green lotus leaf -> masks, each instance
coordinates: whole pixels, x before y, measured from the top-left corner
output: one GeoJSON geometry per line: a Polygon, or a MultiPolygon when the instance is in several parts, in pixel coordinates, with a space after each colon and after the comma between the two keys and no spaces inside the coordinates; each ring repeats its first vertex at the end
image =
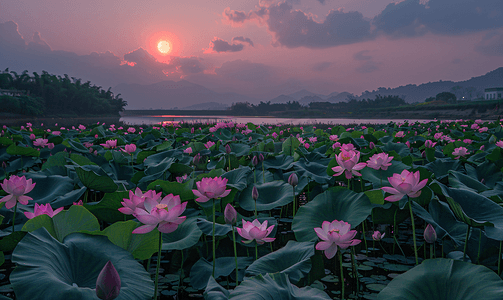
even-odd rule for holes
{"type": "Polygon", "coordinates": [[[476,192],[482,192],[488,190],[489,188],[482,183],[477,179],[475,179],[469,176],[459,172],[450,170],[448,175],[449,183],[451,187],[470,190],[476,192]]]}
{"type": "MultiPolygon", "coordinates": [[[[68,177],[64,176],[56,175],[52,175],[48,176],[43,174],[37,173],[26,173],[25,176],[28,179],[32,179],[32,182],[36,184],[33,190],[29,193],[27,195],[33,198],[33,202],[28,203],[30,207],[36,203],[43,204],[50,203],[57,198],[66,194],[74,190],[74,184],[72,179],[68,177]]],[[[58,208],[59,206],[52,208],[58,208]]]]}
{"type": "Polygon", "coordinates": [[[119,274],[121,281],[121,289],[117,300],[124,300],[151,299],[154,291],[153,283],[145,269],[134,259],[130,253],[110,242],[106,237],[89,235],[82,233],[74,233],[66,237],[62,243],[54,239],[43,227],[33,232],[28,233],[15,249],[12,255],[12,261],[18,265],[10,275],[10,281],[16,295],[16,299],[40,299],[40,295],[44,295],[44,298],[56,300],[79,299],[96,299],[96,280],[104,265],[110,260],[119,274]]]}
{"type": "Polygon", "coordinates": [[[232,187],[240,191],[241,191],[247,187],[247,181],[250,176],[252,176],[252,172],[250,168],[251,167],[245,166],[247,167],[241,167],[237,169],[232,170],[223,174],[221,178],[227,178],[228,180],[227,185],[228,187],[232,187]]]}
{"type": "MultiPolygon", "coordinates": [[[[196,289],[204,289],[206,286],[210,277],[212,276],[213,264],[204,258],[200,258],[192,267],[190,273],[190,284],[196,289]]],[[[222,276],[228,276],[234,271],[236,266],[234,257],[221,257],[216,259],[215,270],[215,278],[222,276]]],[[[238,257],[238,268],[241,269],[245,268],[253,262],[253,258],[249,257],[238,257]]]]}
{"type": "Polygon", "coordinates": [[[467,175],[479,182],[483,180],[485,186],[490,188],[494,188],[499,181],[500,183],[503,177],[503,173],[500,170],[495,164],[488,161],[485,161],[476,167],[466,163],[465,167],[467,175]]]}
{"type": "MultiPolygon", "coordinates": [[[[258,211],[268,210],[288,204],[293,202],[293,190],[291,185],[281,180],[278,180],[255,185],[260,195],[256,201],[256,206],[258,211]]],[[[253,185],[250,185],[241,192],[239,201],[240,207],[248,211],[255,211],[255,201],[252,197],[252,193],[253,185]]]]}
{"type": "Polygon", "coordinates": [[[91,203],[85,204],[86,209],[87,209],[99,219],[109,223],[113,223],[119,221],[124,221],[125,215],[118,210],[119,208],[123,207],[122,203],[124,198],[129,198],[129,192],[114,192],[112,193],[106,193],[100,201],[91,203]]]}
{"type": "Polygon", "coordinates": [[[313,241],[317,241],[318,237],[314,230],[315,227],[320,227],[325,220],[331,222],[335,220],[348,222],[354,228],[357,226],[371,214],[372,205],[367,196],[363,193],[356,193],[345,188],[340,187],[331,188],[323,193],[318,195],[311,201],[305,205],[300,207],[292,222],[292,228],[295,234],[296,240],[304,242],[313,241]]]}
{"type": "Polygon", "coordinates": [[[286,170],[290,169],[294,161],[293,157],[289,155],[285,155],[283,154],[281,155],[269,157],[263,162],[264,164],[264,168],[267,169],[277,169],[286,170]]]}
{"type": "Polygon", "coordinates": [[[231,291],[229,299],[240,300],[266,300],[293,300],[297,299],[302,300],[306,299],[315,300],[327,300],[331,299],[326,293],[318,289],[309,287],[299,288],[289,282],[288,275],[282,273],[277,273],[273,274],[259,275],[248,279],[242,282],[238,287],[231,291]]]}
{"type": "Polygon", "coordinates": [[[66,157],[69,157],[69,154],[66,152],[59,152],[54,155],[47,158],[47,160],[42,166],[41,170],[44,170],[48,168],[55,167],[60,167],[65,169],[65,173],[66,175],[66,170],[65,166],[67,162],[66,161],[66,157]]]}
{"type": "MultiPolygon", "coordinates": [[[[118,187],[116,183],[107,175],[99,175],[95,172],[91,170],[86,170],[82,167],[75,167],[75,171],[77,174],[83,185],[90,189],[99,191],[107,193],[111,193],[116,191],[118,187]]],[[[92,167],[91,165],[86,167],[92,167]]]]}
{"type": "Polygon", "coordinates": [[[75,152],[85,153],[89,153],[89,149],[87,148],[81,143],[80,142],[68,139],[66,141],[72,150],[77,151],[75,152]]]}
{"type": "Polygon", "coordinates": [[[448,158],[444,158],[442,159],[436,159],[436,160],[425,165],[426,168],[430,171],[434,173],[436,180],[440,180],[448,175],[451,170],[457,171],[461,171],[462,169],[462,165],[460,161],[459,160],[455,160],[448,158]]]}
{"type": "Polygon", "coordinates": [[[295,170],[298,174],[299,178],[302,177],[306,177],[310,178],[320,184],[325,184],[329,181],[331,177],[327,175],[327,168],[329,163],[331,159],[322,159],[315,161],[308,161],[302,157],[301,159],[293,164],[295,170]]]}
{"type": "Polygon", "coordinates": [[[46,215],[41,215],[27,221],[23,227],[22,231],[32,232],[42,227],[44,227],[53,237],[59,241],[63,241],[66,236],[72,233],[86,230],[89,231],[99,231],[100,227],[97,218],[85,208],[77,205],[73,205],[69,209],[60,212],[52,218],[51,218],[46,215]]]}
{"type": "Polygon", "coordinates": [[[499,300],[503,294],[503,281],[491,270],[486,267],[456,260],[439,258],[426,260],[420,265],[393,279],[378,295],[377,300],[396,300],[400,299],[415,300],[424,300],[422,299],[439,300],[477,299],[494,300],[499,300]]]}
{"type": "MultiPolygon", "coordinates": [[[[197,218],[197,222],[196,223],[201,232],[207,235],[213,235],[213,222],[202,218],[197,218]]],[[[215,236],[223,236],[225,235],[232,230],[232,226],[227,224],[223,224],[215,223],[215,236]]]]}
{"type": "Polygon", "coordinates": [[[18,146],[15,144],[11,144],[8,148],[7,146],[6,152],[11,155],[17,155],[28,156],[39,157],[40,155],[40,151],[30,147],[26,147],[18,146]]]}
{"type": "Polygon", "coordinates": [[[311,269],[311,257],[315,254],[313,242],[298,242],[291,240],[289,240],[285,247],[264,256],[255,261],[246,269],[245,276],[250,277],[255,276],[260,274],[264,275],[268,273],[282,273],[287,274],[289,278],[292,282],[296,283],[308,273],[311,269]]]}
{"type": "Polygon", "coordinates": [[[215,279],[211,276],[210,276],[204,292],[204,297],[205,299],[214,300],[228,300],[229,292],[224,288],[217,283],[215,279]]]}
{"type": "Polygon", "coordinates": [[[177,230],[171,233],[162,235],[163,242],[162,247],[163,250],[180,250],[187,249],[197,244],[202,234],[196,223],[197,217],[192,217],[186,219],[183,223],[178,226],[177,230]]]}
{"type": "Polygon", "coordinates": [[[192,180],[182,183],[166,181],[162,180],[156,180],[148,185],[147,190],[153,190],[158,184],[165,195],[171,194],[180,196],[182,202],[190,200],[195,199],[195,197],[192,191],[192,188],[195,182],[192,180]]]}
{"type": "Polygon", "coordinates": [[[291,156],[295,153],[295,151],[300,145],[300,143],[298,139],[294,137],[289,137],[283,142],[282,146],[282,150],[284,154],[291,156]]]}

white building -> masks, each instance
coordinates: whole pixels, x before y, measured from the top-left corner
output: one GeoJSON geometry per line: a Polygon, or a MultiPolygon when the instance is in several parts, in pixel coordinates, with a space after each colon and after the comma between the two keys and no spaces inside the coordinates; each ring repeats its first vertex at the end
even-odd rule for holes
{"type": "Polygon", "coordinates": [[[486,100],[490,100],[503,99],[503,87],[499,87],[497,88],[486,88],[485,90],[485,94],[484,99],[486,100]]]}

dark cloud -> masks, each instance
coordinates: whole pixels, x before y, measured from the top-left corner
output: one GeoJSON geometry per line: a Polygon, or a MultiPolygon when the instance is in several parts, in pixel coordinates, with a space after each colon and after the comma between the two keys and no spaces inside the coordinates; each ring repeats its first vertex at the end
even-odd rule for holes
{"type": "Polygon", "coordinates": [[[503,27],[503,6],[501,0],[430,0],[426,3],[422,4],[417,0],[408,0],[398,3],[391,3],[378,15],[374,18],[373,22],[377,30],[396,37],[407,36],[418,36],[430,32],[437,34],[448,35],[454,35],[503,27]]]}
{"type": "Polygon", "coordinates": [[[246,42],[247,43],[253,47],[254,45],[250,38],[245,38],[242,36],[237,36],[239,37],[234,37],[232,40],[233,42],[236,41],[246,42]]]}
{"type": "Polygon", "coordinates": [[[268,8],[268,18],[266,22],[269,30],[274,33],[277,45],[285,46],[289,48],[303,47],[312,48],[326,48],[334,46],[354,43],[364,41],[371,38],[370,27],[370,23],[363,19],[363,15],[358,12],[353,12],[331,11],[327,16],[324,22],[319,23],[312,19],[312,17],[299,10],[292,10],[292,6],[287,3],[282,3],[268,8]]]}
{"type": "Polygon", "coordinates": [[[9,21],[4,23],[0,23],[0,46],[8,46],[14,48],[24,48],[26,44],[22,36],[18,31],[18,26],[14,21],[9,21]]]}
{"type": "Polygon", "coordinates": [[[326,0],[316,0],[322,4],[325,4],[326,0]]]}
{"type": "Polygon", "coordinates": [[[315,64],[314,64],[311,69],[313,71],[317,72],[321,72],[327,70],[333,64],[330,62],[320,62],[315,64]]]}
{"type": "Polygon", "coordinates": [[[488,33],[484,36],[480,42],[475,45],[475,50],[480,53],[485,55],[492,56],[503,56],[503,31],[493,31],[488,33]]]}
{"type": "Polygon", "coordinates": [[[364,54],[370,52],[367,50],[363,50],[354,54],[353,57],[355,60],[362,61],[371,60],[372,58],[371,56],[367,55],[364,54]]]}
{"type": "Polygon", "coordinates": [[[239,43],[237,44],[229,44],[228,42],[218,38],[216,38],[210,42],[210,51],[214,51],[219,53],[222,52],[235,52],[242,51],[244,47],[244,45],[239,43]]]}
{"type": "Polygon", "coordinates": [[[458,64],[462,63],[462,60],[458,58],[454,59],[450,62],[453,64],[458,64]]]}

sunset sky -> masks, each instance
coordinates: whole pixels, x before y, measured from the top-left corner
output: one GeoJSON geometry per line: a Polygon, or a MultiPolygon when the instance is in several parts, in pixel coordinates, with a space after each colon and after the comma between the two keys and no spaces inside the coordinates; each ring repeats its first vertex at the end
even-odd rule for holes
{"type": "Polygon", "coordinates": [[[0,69],[41,71],[78,77],[104,87],[125,83],[147,84],[167,80],[185,80],[199,84],[218,92],[234,92],[263,100],[304,89],[321,94],[346,91],[359,95],[365,90],[445,80],[459,81],[482,75],[503,65],[503,0],[408,0],[402,1],[380,0],[183,0],[93,0],[79,1],[57,0],[1,0],[0,5],[0,69]],[[157,48],[159,41],[166,41],[170,52],[163,55],[157,48]]]}

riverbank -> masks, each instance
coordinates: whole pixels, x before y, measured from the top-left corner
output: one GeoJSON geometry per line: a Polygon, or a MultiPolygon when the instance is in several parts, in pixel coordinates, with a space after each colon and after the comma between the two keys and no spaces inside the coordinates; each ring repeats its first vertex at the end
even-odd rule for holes
{"type": "Polygon", "coordinates": [[[69,116],[58,116],[40,117],[36,117],[21,115],[2,113],[0,113],[0,126],[6,125],[7,126],[20,126],[24,125],[29,122],[36,126],[41,126],[42,123],[46,126],[54,126],[55,124],[59,124],[56,126],[76,126],[80,124],[85,124],[83,125],[91,124],[99,122],[101,123],[118,124],[120,123],[120,116],[112,116],[108,115],[100,116],[85,116],[81,117],[69,116]]]}

